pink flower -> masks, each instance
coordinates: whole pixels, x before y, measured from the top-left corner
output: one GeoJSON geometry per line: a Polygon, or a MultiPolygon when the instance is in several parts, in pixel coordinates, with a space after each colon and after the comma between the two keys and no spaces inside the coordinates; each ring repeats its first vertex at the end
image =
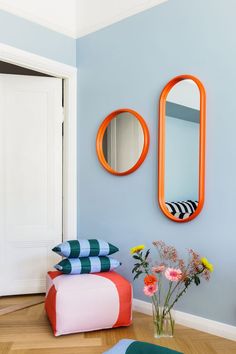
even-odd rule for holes
{"type": "Polygon", "coordinates": [[[152,272],[155,273],[160,273],[164,272],[165,268],[165,267],[162,263],[161,265],[152,267],[152,272]]]}
{"type": "Polygon", "coordinates": [[[181,280],[182,276],[182,271],[179,269],[171,268],[167,268],[165,272],[165,275],[168,280],[176,282],[180,280],[181,280]]]}
{"type": "Polygon", "coordinates": [[[154,294],[157,290],[157,285],[155,284],[151,285],[144,286],[143,292],[144,290],[144,294],[150,297],[154,295],[154,294]]]}

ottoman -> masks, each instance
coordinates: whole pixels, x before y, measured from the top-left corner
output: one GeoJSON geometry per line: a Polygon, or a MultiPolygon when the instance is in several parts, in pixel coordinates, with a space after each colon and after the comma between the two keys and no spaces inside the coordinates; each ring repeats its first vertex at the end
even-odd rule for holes
{"type": "Polygon", "coordinates": [[[132,286],[126,279],[114,271],[110,272],[87,274],[69,275],[63,274],[58,271],[50,271],[47,275],[47,289],[45,303],[45,309],[53,330],[55,336],[58,336],[72,333],[83,332],[130,325],[132,320],[132,286]]]}

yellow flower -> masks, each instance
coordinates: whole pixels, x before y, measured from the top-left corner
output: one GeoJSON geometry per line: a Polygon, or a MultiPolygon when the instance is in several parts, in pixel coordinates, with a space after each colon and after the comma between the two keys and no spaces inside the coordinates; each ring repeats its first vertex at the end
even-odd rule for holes
{"type": "Polygon", "coordinates": [[[130,249],[130,251],[131,255],[132,255],[141,251],[146,247],[143,245],[139,245],[137,246],[136,246],[130,249]]]}
{"type": "Polygon", "coordinates": [[[209,262],[207,259],[208,258],[202,258],[201,260],[202,264],[205,268],[211,272],[213,272],[214,268],[214,266],[210,263],[209,262]]]}

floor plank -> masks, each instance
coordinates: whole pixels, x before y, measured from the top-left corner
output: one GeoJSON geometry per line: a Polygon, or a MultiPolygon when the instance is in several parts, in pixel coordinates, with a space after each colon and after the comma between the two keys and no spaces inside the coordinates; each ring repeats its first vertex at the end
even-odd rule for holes
{"type": "Polygon", "coordinates": [[[34,299],[30,301],[26,301],[18,304],[8,305],[2,306],[0,309],[0,317],[1,315],[5,315],[9,313],[10,313],[26,308],[31,307],[33,306],[44,302],[44,299],[34,299]]]}
{"type": "MultiPolygon", "coordinates": [[[[168,347],[177,350],[186,354],[217,354],[221,353],[228,354],[236,354],[236,342],[231,341],[178,325],[176,325],[175,335],[173,339],[163,338],[158,340],[153,337],[152,317],[138,313],[134,313],[134,318],[133,325],[127,328],[120,328],[76,334],[58,337],[54,337],[45,313],[43,303],[32,307],[26,308],[15,312],[0,316],[0,354],[97,354],[101,354],[106,350],[113,346],[116,342],[123,338],[129,338],[146,341],[168,347]]],[[[0,308],[25,303],[23,302],[40,300],[40,296],[34,296],[17,296],[0,299],[0,308]]]]}

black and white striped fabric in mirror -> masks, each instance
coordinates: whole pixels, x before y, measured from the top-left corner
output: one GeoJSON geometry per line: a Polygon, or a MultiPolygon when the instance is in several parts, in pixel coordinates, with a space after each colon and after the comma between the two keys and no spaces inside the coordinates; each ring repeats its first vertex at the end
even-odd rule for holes
{"type": "Polygon", "coordinates": [[[198,206],[198,201],[186,200],[188,201],[174,202],[167,202],[165,203],[168,210],[172,215],[179,219],[185,219],[191,216],[196,210],[198,206]]]}

